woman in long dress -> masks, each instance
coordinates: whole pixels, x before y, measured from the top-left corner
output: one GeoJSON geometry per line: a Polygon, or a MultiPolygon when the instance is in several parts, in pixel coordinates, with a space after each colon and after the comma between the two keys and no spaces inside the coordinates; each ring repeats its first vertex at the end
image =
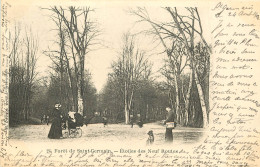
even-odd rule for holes
{"type": "Polygon", "coordinates": [[[60,139],[58,138],[62,137],[62,133],[61,118],[61,112],[60,110],[61,106],[60,104],[56,104],[55,107],[54,111],[53,112],[53,116],[54,116],[50,130],[48,136],[48,138],[53,139],[60,139]]]}

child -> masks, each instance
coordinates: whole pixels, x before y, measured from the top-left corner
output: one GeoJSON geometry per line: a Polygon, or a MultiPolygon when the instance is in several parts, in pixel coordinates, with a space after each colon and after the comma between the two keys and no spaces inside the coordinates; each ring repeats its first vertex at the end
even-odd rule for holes
{"type": "Polygon", "coordinates": [[[153,132],[151,129],[147,134],[149,135],[147,141],[146,140],[146,145],[152,145],[154,142],[154,137],[153,132]]]}
{"type": "Polygon", "coordinates": [[[143,127],[143,122],[141,117],[140,114],[137,114],[137,123],[140,129],[141,128],[143,127]]]}
{"type": "Polygon", "coordinates": [[[106,117],[102,117],[104,126],[104,128],[107,124],[107,118],[106,117]]]}

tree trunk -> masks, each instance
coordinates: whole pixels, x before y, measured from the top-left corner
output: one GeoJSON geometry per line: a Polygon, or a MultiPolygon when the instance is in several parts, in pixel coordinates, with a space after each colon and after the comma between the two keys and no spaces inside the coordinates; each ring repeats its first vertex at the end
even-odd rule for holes
{"type": "Polygon", "coordinates": [[[130,117],[128,108],[127,95],[127,84],[125,80],[124,90],[125,88],[124,93],[125,93],[124,96],[124,105],[125,119],[125,124],[129,124],[129,117],[130,117]]]}
{"type": "Polygon", "coordinates": [[[195,122],[196,124],[195,120],[194,122],[196,114],[195,105],[193,101],[193,105],[191,109],[192,109],[192,119],[191,119],[193,127],[194,126],[196,126],[195,122]]]}
{"type": "Polygon", "coordinates": [[[149,106],[147,101],[147,107],[146,105],[147,110],[146,111],[146,115],[145,119],[148,120],[149,120],[150,116],[149,118],[149,106]]]}
{"type": "Polygon", "coordinates": [[[179,83],[178,85],[179,81],[178,83],[179,77],[176,71],[175,72],[174,77],[175,91],[176,91],[175,100],[176,104],[175,102],[176,109],[177,121],[178,122],[180,123],[181,119],[180,121],[180,116],[181,114],[179,108],[180,104],[179,97],[179,83]]]}
{"type": "Polygon", "coordinates": [[[190,102],[190,95],[192,87],[193,75],[193,71],[192,69],[189,77],[190,81],[189,79],[189,84],[186,96],[185,107],[185,117],[186,119],[185,126],[187,126],[189,121],[189,111],[188,113],[190,102]]]}
{"type": "Polygon", "coordinates": [[[79,114],[83,115],[83,101],[80,91],[80,87],[79,84],[77,88],[78,90],[78,102],[77,100],[78,104],[78,110],[77,110],[79,114]]]}
{"type": "Polygon", "coordinates": [[[80,84],[81,82],[80,87],[80,93],[79,97],[81,101],[81,104],[82,108],[81,106],[80,111],[82,111],[81,115],[82,113],[82,116],[84,111],[86,112],[85,106],[86,102],[86,98],[83,97],[87,97],[85,95],[85,83],[84,76],[85,78],[85,73],[84,69],[85,69],[83,61],[84,63],[85,59],[85,52],[83,52],[82,55],[82,57],[80,57],[80,84]]]}
{"type": "Polygon", "coordinates": [[[125,108],[125,124],[129,124],[129,117],[130,113],[129,115],[129,110],[125,108]]]}
{"type": "Polygon", "coordinates": [[[203,119],[203,128],[207,128],[208,124],[207,108],[206,107],[203,93],[202,88],[200,84],[198,78],[197,73],[198,72],[194,71],[195,81],[197,88],[200,100],[201,107],[203,119]]]}

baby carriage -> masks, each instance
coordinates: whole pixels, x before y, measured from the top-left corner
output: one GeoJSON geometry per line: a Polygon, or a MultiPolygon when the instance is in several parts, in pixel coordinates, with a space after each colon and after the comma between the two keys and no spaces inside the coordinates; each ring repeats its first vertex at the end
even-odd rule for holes
{"type": "Polygon", "coordinates": [[[82,135],[82,130],[81,128],[83,125],[84,120],[81,114],[73,112],[69,112],[68,117],[66,123],[67,121],[67,125],[65,128],[66,130],[66,127],[67,127],[68,131],[65,131],[65,133],[63,135],[64,138],[70,138],[81,137],[82,135]]]}

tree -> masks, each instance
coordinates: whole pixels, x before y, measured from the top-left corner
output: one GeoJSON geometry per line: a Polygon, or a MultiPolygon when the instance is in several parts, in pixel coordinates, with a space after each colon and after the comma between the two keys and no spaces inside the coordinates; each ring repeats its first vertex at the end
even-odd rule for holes
{"type": "Polygon", "coordinates": [[[75,83],[76,90],[72,92],[78,101],[74,100],[75,105],[75,110],[80,113],[83,114],[84,107],[86,102],[84,100],[85,86],[85,82],[84,78],[85,74],[85,66],[86,56],[91,50],[91,46],[98,44],[96,41],[96,37],[100,34],[99,33],[96,22],[90,20],[90,13],[94,11],[88,7],[75,7],[71,6],[67,9],[61,8],[63,7],[58,7],[54,6],[49,9],[52,13],[56,14],[56,16],[50,15],[56,23],[59,29],[60,39],[61,40],[60,47],[60,55],[64,56],[67,67],[67,71],[69,75],[71,88],[73,87],[72,84],[73,80],[72,75],[72,70],[70,67],[70,59],[68,55],[67,50],[65,47],[69,48],[70,51],[74,74],[76,82],[75,83]],[[69,44],[65,44],[65,38],[69,39],[68,40],[69,44]]]}
{"type": "MultiPolygon", "coordinates": [[[[68,56],[70,55],[68,44],[69,38],[65,28],[64,29],[63,21],[62,17],[58,14],[54,15],[50,15],[50,17],[57,27],[56,32],[57,32],[58,40],[55,40],[53,45],[52,46],[53,48],[46,51],[44,51],[44,54],[49,57],[52,61],[53,62],[53,66],[51,67],[59,76],[60,83],[58,85],[60,86],[58,90],[60,90],[55,94],[59,96],[59,101],[56,101],[56,103],[67,104],[71,102],[72,101],[73,106],[67,106],[68,111],[69,110],[77,110],[78,106],[78,98],[77,81],[75,80],[75,76],[77,75],[76,71],[71,66],[71,62],[72,56],[68,56]],[[67,89],[71,91],[67,93],[67,89]],[[65,84],[70,83],[67,85],[65,84]],[[67,95],[69,94],[70,96],[67,95]]],[[[54,76],[56,75],[54,74],[50,74],[54,76]]]]}
{"type": "Polygon", "coordinates": [[[111,121],[116,123],[123,120],[124,118],[121,116],[125,114],[121,112],[124,110],[124,106],[123,93],[118,87],[118,83],[110,74],[104,87],[100,93],[99,92],[98,101],[98,111],[102,112],[103,111],[107,111],[108,114],[105,116],[109,116],[111,121]]]}
{"type": "MultiPolygon", "coordinates": [[[[60,81],[60,77],[59,73],[55,72],[52,75],[51,73],[50,82],[47,86],[47,92],[45,96],[47,96],[48,100],[48,101],[45,105],[49,107],[49,109],[52,109],[54,105],[58,102],[57,95],[61,94],[60,93],[60,90],[61,84],[64,89],[62,93],[68,97],[62,105],[63,110],[65,115],[68,111],[71,111],[73,107],[73,101],[70,97],[72,97],[72,92],[70,91],[69,76],[67,75],[62,76],[64,77],[62,84],[60,81]]],[[[85,79],[84,77],[85,83],[85,88],[86,86],[85,92],[89,92],[83,97],[86,102],[84,107],[85,109],[83,115],[85,115],[89,116],[93,115],[94,110],[96,110],[97,100],[96,90],[91,81],[91,74],[86,69],[85,74],[85,79]]],[[[73,78],[75,78],[74,75],[73,78]]],[[[72,88],[75,89],[75,88],[76,87],[72,88]]]]}
{"type": "Polygon", "coordinates": [[[24,91],[25,81],[24,83],[25,70],[22,58],[22,38],[20,34],[21,34],[21,26],[17,23],[14,28],[13,34],[11,34],[11,45],[12,49],[10,53],[10,62],[9,77],[10,81],[9,86],[9,101],[10,125],[16,123],[22,119],[20,118],[24,118],[22,115],[23,108],[24,104],[24,100],[22,95],[24,91]]]}
{"type": "MultiPolygon", "coordinates": [[[[188,19],[186,21],[183,19],[185,16],[179,14],[176,7],[174,8],[166,7],[165,9],[170,13],[174,22],[174,26],[177,28],[178,32],[181,37],[183,42],[184,42],[186,48],[187,48],[188,52],[187,52],[190,58],[190,65],[192,70],[194,74],[194,78],[198,91],[201,106],[203,118],[203,126],[205,129],[208,125],[208,115],[209,111],[206,103],[205,96],[203,90],[202,84],[199,82],[198,75],[198,71],[195,65],[197,63],[195,57],[195,47],[194,49],[195,43],[195,33],[199,36],[208,51],[211,52],[211,49],[205,40],[203,36],[203,31],[200,18],[199,13],[197,8],[185,8],[188,13],[189,11],[189,15],[187,15],[188,19]],[[198,25],[198,27],[195,27],[195,21],[198,25]]],[[[209,71],[209,69],[206,70],[209,71]]]]}
{"type": "Polygon", "coordinates": [[[26,51],[25,53],[26,55],[25,67],[26,65],[26,82],[24,95],[26,102],[24,107],[25,119],[28,120],[28,113],[30,108],[32,96],[32,91],[33,81],[35,80],[36,74],[35,70],[36,68],[37,57],[38,45],[38,41],[36,37],[35,38],[31,31],[29,35],[26,31],[25,43],[26,51]]]}
{"type": "MultiPolygon", "coordinates": [[[[207,50],[211,52],[210,48],[203,36],[203,31],[200,18],[199,13],[197,8],[187,8],[183,9],[186,13],[182,15],[178,12],[177,8],[165,7],[165,11],[171,16],[171,20],[165,23],[161,23],[157,22],[151,20],[147,11],[145,8],[139,8],[129,11],[133,14],[137,16],[141,19],[140,22],[146,22],[151,25],[153,34],[156,34],[164,48],[164,50],[168,57],[170,62],[172,61],[172,56],[176,58],[176,52],[181,48],[186,51],[183,53],[177,53],[182,55],[186,53],[187,57],[186,60],[189,60],[189,65],[192,72],[190,74],[190,81],[192,81],[193,76],[197,87],[202,111],[203,115],[203,127],[207,127],[208,123],[208,117],[207,115],[209,111],[205,99],[206,98],[203,91],[203,88],[198,78],[198,71],[196,67],[195,50],[195,34],[199,37],[207,50]],[[176,44],[181,46],[180,47],[176,47],[175,43],[176,44]],[[169,43],[171,47],[167,46],[167,43],[169,43]]],[[[177,92],[179,90],[178,81],[179,74],[178,67],[181,64],[182,60],[180,59],[175,59],[175,61],[171,64],[174,65],[173,71],[175,78],[174,77],[176,91],[176,108],[178,114],[179,92],[177,92]]],[[[187,105],[185,107],[186,113],[188,113],[189,103],[190,89],[187,93],[185,100],[187,105]]],[[[190,82],[188,87],[191,89],[192,82],[190,82]]]]}
{"type": "MultiPolygon", "coordinates": [[[[147,80],[141,80],[138,82],[138,86],[134,94],[130,114],[135,118],[139,113],[145,122],[156,121],[165,119],[166,114],[164,109],[169,105],[168,100],[168,94],[167,85],[164,83],[158,83],[153,81],[151,79],[147,80]]],[[[99,111],[104,112],[111,122],[117,122],[124,121],[124,112],[122,112],[124,109],[124,103],[123,94],[120,90],[117,83],[112,80],[115,79],[110,76],[106,84],[99,95],[99,102],[98,100],[99,111]]]]}
{"type": "Polygon", "coordinates": [[[110,77],[114,78],[112,79],[115,83],[115,84],[120,90],[123,96],[124,103],[125,123],[127,124],[129,123],[130,113],[133,103],[132,105],[134,94],[138,86],[139,81],[143,79],[148,79],[151,73],[151,66],[148,60],[145,55],[145,52],[141,51],[137,48],[136,49],[135,43],[134,36],[132,36],[128,33],[123,35],[123,45],[118,60],[112,64],[112,69],[113,71],[114,72],[110,73],[110,77]]]}
{"type": "Polygon", "coordinates": [[[11,41],[12,45],[12,49],[10,53],[10,58],[11,62],[10,69],[10,81],[9,86],[10,84],[9,90],[10,89],[9,95],[10,101],[10,124],[18,123],[18,122],[23,120],[27,121],[29,117],[29,113],[32,108],[32,101],[33,91],[36,79],[37,74],[35,70],[36,69],[38,46],[38,41],[37,37],[33,34],[31,29],[29,32],[25,28],[25,36],[21,38],[21,27],[18,23],[14,28],[14,34],[11,33],[12,39],[11,41]]]}

